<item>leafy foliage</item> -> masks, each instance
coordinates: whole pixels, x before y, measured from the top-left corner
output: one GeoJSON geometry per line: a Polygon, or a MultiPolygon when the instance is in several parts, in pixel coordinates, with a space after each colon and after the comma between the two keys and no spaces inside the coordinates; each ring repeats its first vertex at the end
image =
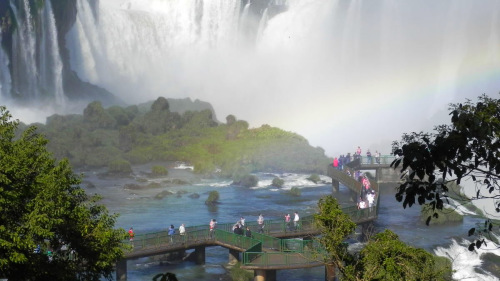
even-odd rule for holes
{"type": "Polygon", "coordinates": [[[388,229],[383,232],[376,234],[362,250],[358,259],[360,262],[357,266],[357,280],[446,280],[450,280],[451,264],[449,260],[444,268],[438,268],[436,264],[436,257],[422,249],[411,247],[400,241],[397,235],[388,229]]]}
{"type": "Polygon", "coordinates": [[[164,176],[168,175],[168,170],[163,166],[156,165],[152,167],[152,174],[155,176],[164,176]]]}
{"type": "MultiPolygon", "coordinates": [[[[470,200],[489,198],[495,200],[500,198],[500,181],[500,101],[484,95],[478,97],[477,104],[468,100],[462,104],[450,104],[451,124],[437,126],[434,133],[413,133],[403,135],[402,140],[393,144],[394,155],[400,156],[390,165],[404,173],[403,182],[398,188],[396,199],[403,202],[403,207],[412,206],[417,202],[421,205],[428,204],[435,210],[441,210],[448,195],[448,183],[454,181],[459,184],[464,180],[472,180],[475,184],[475,195],[470,200]]],[[[481,245],[484,240],[480,238],[468,248],[472,250],[481,245]]],[[[496,211],[500,213],[500,201],[494,201],[496,211]]],[[[431,216],[428,217],[427,224],[431,220],[431,216]]]]}
{"type": "Polygon", "coordinates": [[[376,280],[451,280],[451,261],[433,255],[422,249],[412,247],[399,240],[398,236],[389,230],[373,235],[364,248],[358,253],[348,252],[346,240],[354,231],[357,225],[342,210],[335,198],[329,195],[321,198],[318,203],[319,211],[315,216],[315,222],[322,233],[317,240],[325,251],[318,250],[318,255],[324,263],[335,266],[340,272],[343,280],[361,281],[376,280]]]}
{"type": "Polygon", "coordinates": [[[124,229],[113,229],[117,215],[109,215],[105,207],[96,203],[101,199],[97,196],[89,197],[79,186],[81,179],[73,173],[67,159],[57,163],[46,149],[47,139],[36,132],[36,126],[29,127],[17,138],[16,133],[19,121],[10,121],[11,117],[5,107],[0,107],[0,275],[11,280],[99,280],[103,275],[110,279],[116,260],[121,258],[123,254],[121,241],[125,236],[124,229]],[[34,251],[39,244],[44,252],[48,250],[54,253],[52,260],[45,254],[34,251]],[[63,244],[70,248],[66,252],[62,248],[63,244]],[[67,253],[72,252],[71,258],[67,253]]]}
{"type": "Polygon", "coordinates": [[[290,195],[295,196],[301,196],[301,192],[300,188],[296,187],[292,187],[289,192],[290,195]]]}
{"type": "Polygon", "coordinates": [[[178,280],[175,274],[167,272],[168,273],[163,273],[157,274],[157,275],[153,277],[152,281],[178,281],[178,280]]]}
{"type": "Polygon", "coordinates": [[[344,242],[347,237],[354,232],[356,225],[349,217],[348,215],[342,212],[341,207],[333,196],[329,195],[321,198],[318,203],[319,212],[313,216],[316,224],[320,230],[321,234],[318,239],[318,241],[324,248],[326,252],[323,257],[325,263],[333,265],[339,269],[341,273],[346,273],[346,265],[352,264],[352,256],[348,253],[347,248],[344,242]]]}

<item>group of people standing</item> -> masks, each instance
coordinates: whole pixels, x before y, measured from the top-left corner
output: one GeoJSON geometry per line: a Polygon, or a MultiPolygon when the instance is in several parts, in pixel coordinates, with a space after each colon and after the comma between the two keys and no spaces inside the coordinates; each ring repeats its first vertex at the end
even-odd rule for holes
{"type": "MultiPolygon", "coordinates": [[[[248,237],[252,237],[252,232],[249,226],[245,226],[245,218],[241,217],[233,226],[232,230],[234,234],[240,235],[248,237]]],[[[291,222],[291,217],[289,213],[285,215],[285,230],[291,231],[292,230],[298,230],[300,218],[298,212],[294,212],[293,222],[292,220],[291,222]],[[293,228],[292,225],[292,221],[293,223],[293,228]]],[[[259,233],[264,233],[265,222],[263,214],[259,214],[257,221],[258,228],[257,231],[259,233]]],[[[211,219],[209,223],[209,237],[212,238],[214,237],[214,233],[217,225],[217,219],[211,219]]],[[[170,242],[173,242],[173,237],[176,233],[176,229],[172,223],[167,229],[167,233],[169,238],[170,238],[170,242]]],[[[186,231],[185,224],[181,224],[178,229],[178,232],[180,236],[186,235],[186,231]]],[[[129,241],[133,242],[135,234],[133,228],[131,227],[128,232],[129,236],[129,241]]]]}
{"type": "MultiPolygon", "coordinates": [[[[351,157],[351,153],[347,153],[346,155],[341,155],[337,158],[336,156],[334,159],[332,165],[339,170],[343,170],[344,165],[352,161],[357,159],[361,159],[361,155],[362,151],[360,147],[359,145],[356,150],[351,157]]],[[[373,161],[372,154],[369,149],[368,149],[366,153],[367,160],[367,164],[373,164],[373,161]]],[[[381,154],[380,154],[377,149],[374,155],[375,162],[376,164],[380,164],[380,162],[381,154]]]]}

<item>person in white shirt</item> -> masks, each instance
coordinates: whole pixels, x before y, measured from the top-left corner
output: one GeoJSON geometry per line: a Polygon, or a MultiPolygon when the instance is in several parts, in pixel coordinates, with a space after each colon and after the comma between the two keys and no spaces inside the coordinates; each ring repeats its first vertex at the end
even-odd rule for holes
{"type": "Polygon", "coordinates": [[[293,218],[294,226],[295,230],[297,230],[300,218],[299,217],[298,213],[296,211],[294,214],[294,220],[293,218]]]}
{"type": "Polygon", "coordinates": [[[184,224],[180,224],[182,225],[179,227],[179,234],[181,235],[185,235],[186,231],[185,229],[185,225],[184,224]]]}
{"type": "Polygon", "coordinates": [[[260,214],[257,221],[258,222],[259,228],[258,232],[260,233],[264,233],[264,218],[262,214],[260,214]]]}

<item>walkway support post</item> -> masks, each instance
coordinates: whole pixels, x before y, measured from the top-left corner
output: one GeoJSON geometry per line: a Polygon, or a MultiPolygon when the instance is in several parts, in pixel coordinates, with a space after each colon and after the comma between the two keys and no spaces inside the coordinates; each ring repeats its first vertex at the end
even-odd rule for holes
{"type": "Polygon", "coordinates": [[[127,260],[125,259],[120,259],[116,264],[116,280],[119,281],[126,281],[127,279],[127,260]]]}
{"type": "Polygon", "coordinates": [[[334,179],[332,179],[332,192],[335,193],[339,191],[339,181],[338,181],[334,179]]]}
{"type": "Polygon", "coordinates": [[[198,265],[204,265],[205,263],[205,247],[203,246],[198,246],[200,247],[195,247],[195,252],[194,250],[195,258],[195,263],[198,265]]]}
{"type": "Polygon", "coordinates": [[[258,270],[254,270],[254,281],[276,281],[276,270],[270,270],[256,269],[258,270]]]}
{"type": "Polygon", "coordinates": [[[230,249],[229,250],[229,258],[228,263],[231,264],[235,264],[240,261],[240,252],[236,250],[230,249]]]}
{"type": "Polygon", "coordinates": [[[335,274],[336,276],[335,266],[332,264],[325,264],[325,281],[335,281],[336,277],[335,274]]]}

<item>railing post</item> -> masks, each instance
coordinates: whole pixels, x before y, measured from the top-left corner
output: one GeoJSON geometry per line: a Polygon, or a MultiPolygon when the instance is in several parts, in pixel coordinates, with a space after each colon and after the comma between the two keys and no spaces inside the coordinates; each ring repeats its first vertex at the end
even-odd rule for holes
{"type": "Polygon", "coordinates": [[[126,259],[122,259],[116,262],[116,280],[119,281],[126,281],[127,279],[127,261],[126,259]]]}

